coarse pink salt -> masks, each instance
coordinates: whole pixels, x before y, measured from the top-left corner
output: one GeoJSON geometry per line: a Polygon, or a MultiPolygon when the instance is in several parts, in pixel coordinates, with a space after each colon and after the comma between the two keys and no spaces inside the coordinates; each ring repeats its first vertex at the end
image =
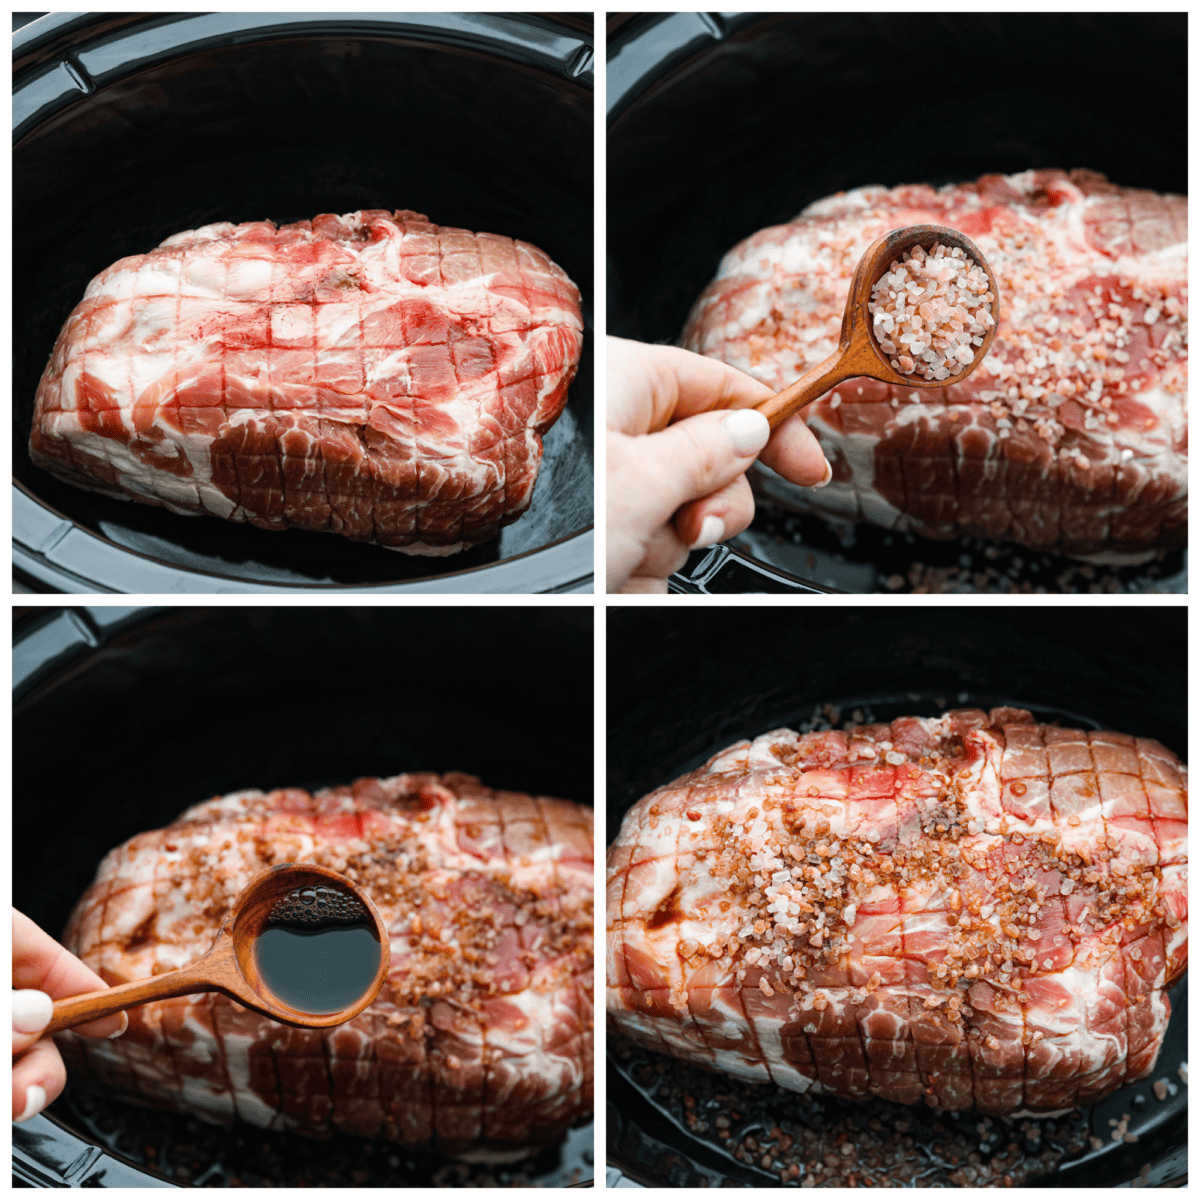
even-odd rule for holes
{"type": "Polygon", "coordinates": [[[906,375],[919,374],[928,381],[942,381],[958,375],[973,362],[977,350],[995,323],[991,310],[995,298],[985,271],[960,248],[935,244],[929,251],[919,245],[906,252],[876,283],[868,306],[877,342],[896,370],[906,375]]]}

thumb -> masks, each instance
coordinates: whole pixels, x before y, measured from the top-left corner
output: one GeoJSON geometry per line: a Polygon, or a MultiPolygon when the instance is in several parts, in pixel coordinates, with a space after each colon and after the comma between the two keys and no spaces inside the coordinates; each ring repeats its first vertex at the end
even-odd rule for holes
{"type": "Polygon", "coordinates": [[[639,439],[640,448],[647,460],[647,478],[654,480],[652,499],[656,520],[665,521],[684,503],[701,498],[727,485],[747,470],[753,460],[766,445],[771,432],[767,417],[754,409],[736,409],[697,414],[639,439]]]}

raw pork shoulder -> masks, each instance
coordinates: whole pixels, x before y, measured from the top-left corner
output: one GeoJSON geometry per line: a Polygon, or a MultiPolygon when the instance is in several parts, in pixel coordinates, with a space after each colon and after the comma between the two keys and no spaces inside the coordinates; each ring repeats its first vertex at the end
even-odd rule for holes
{"type": "Polygon", "coordinates": [[[1187,198],[1116,187],[1094,172],[1042,170],[934,190],[926,186],[866,187],[812,204],[790,224],[765,229],[731,250],[691,312],[681,344],[724,360],[780,391],[835,350],[852,273],[868,244],[895,228],[924,223],[954,227],[976,242],[998,279],[1002,317],[989,355],[969,378],[942,391],[889,386],[866,378],[850,379],[805,410],[833,468],[833,482],[823,490],[800,489],[763,470],[765,491],[787,505],[941,539],[969,535],[1009,540],[1033,548],[1117,563],[1186,544],[1187,198]]]}
{"type": "Polygon", "coordinates": [[[216,993],[179,998],[131,1009],[128,1033],[113,1041],[58,1035],[72,1075],[146,1103],[190,1112],[213,1122],[244,1120],[256,1125],[319,1135],[339,1131],[467,1156],[510,1155],[557,1140],[570,1126],[590,1119],[592,1080],[592,817],[583,805],[484,788],[471,775],[411,774],[310,793],[295,789],[239,792],[195,806],[166,828],[135,837],[110,853],[71,917],[65,944],[111,984],[187,966],[208,950],[233,899],[257,872],[279,862],[312,862],[343,872],[367,890],[391,931],[391,972],[378,998],[358,1017],[336,1029],[308,1031],[277,1024],[216,993]]]}
{"type": "Polygon", "coordinates": [[[1037,725],[1025,711],[996,708],[806,735],[781,729],[732,746],[702,767],[645,797],[629,811],[608,856],[608,1011],[612,1029],[654,1048],[749,1079],[858,1099],[871,1097],[996,1114],[1052,1111],[1091,1101],[1151,1071],[1169,1019],[1168,988],[1186,968],[1186,773],[1174,755],[1152,740],[1037,725]]]}
{"type": "Polygon", "coordinates": [[[504,237],[436,227],[419,213],[370,210],[276,227],[270,221],[213,225],[172,236],[148,254],[122,259],[95,278],[61,332],[38,389],[30,446],[33,462],[75,486],[188,514],[205,513],[266,528],[325,531],[411,553],[445,555],[485,541],[528,509],[542,454],[542,437],[562,412],[583,345],[579,291],[561,269],[536,247],[504,237]]]}

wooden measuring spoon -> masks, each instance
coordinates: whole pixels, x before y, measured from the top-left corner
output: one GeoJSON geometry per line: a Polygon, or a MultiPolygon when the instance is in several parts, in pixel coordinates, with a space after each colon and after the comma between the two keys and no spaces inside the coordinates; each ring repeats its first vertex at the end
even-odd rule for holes
{"type": "Polygon", "coordinates": [[[849,377],[867,376],[886,383],[918,388],[942,388],[962,382],[972,373],[990,349],[1000,318],[998,284],[984,257],[971,240],[952,228],[921,224],[895,230],[874,242],[861,258],[853,278],[844,314],[839,346],[831,356],[808,371],[789,387],[754,407],[767,416],[773,430],[787,418],[849,377]],[[984,337],[971,363],[961,372],[946,379],[930,381],[915,373],[910,376],[897,372],[877,343],[868,306],[875,283],[909,250],[919,244],[929,250],[937,242],[950,247],[959,247],[985,271],[993,297],[992,312],[994,323],[984,337]]]}
{"type": "Polygon", "coordinates": [[[56,1001],[47,1033],[70,1027],[156,1000],[214,990],[265,1016],[282,1023],[305,1028],[327,1028],[343,1024],[361,1012],[375,998],[388,974],[390,962],[389,939],[383,920],[367,893],[334,870],[307,864],[280,864],[258,874],[239,895],[207,955],[186,968],[145,979],[56,1001]],[[363,907],[373,924],[380,948],[380,964],[369,986],[356,1002],[334,1013],[313,1014],[295,1008],[273,995],[261,978],[255,959],[255,941],[269,923],[274,906],[300,889],[319,886],[330,887],[353,896],[363,907]]]}

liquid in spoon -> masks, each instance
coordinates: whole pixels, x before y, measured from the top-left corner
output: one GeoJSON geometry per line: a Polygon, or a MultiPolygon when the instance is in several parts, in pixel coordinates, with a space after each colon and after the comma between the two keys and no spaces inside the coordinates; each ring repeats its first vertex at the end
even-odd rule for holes
{"type": "Polygon", "coordinates": [[[353,896],[330,887],[318,886],[298,889],[277,903],[268,918],[267,925],[255,940],[255,960],[262,982],[280,1000],[298,1011],[313,1014],[334,1013],[355,1003],[368,990],[380,965],[381,949],[370,915],[353,896]]]}

